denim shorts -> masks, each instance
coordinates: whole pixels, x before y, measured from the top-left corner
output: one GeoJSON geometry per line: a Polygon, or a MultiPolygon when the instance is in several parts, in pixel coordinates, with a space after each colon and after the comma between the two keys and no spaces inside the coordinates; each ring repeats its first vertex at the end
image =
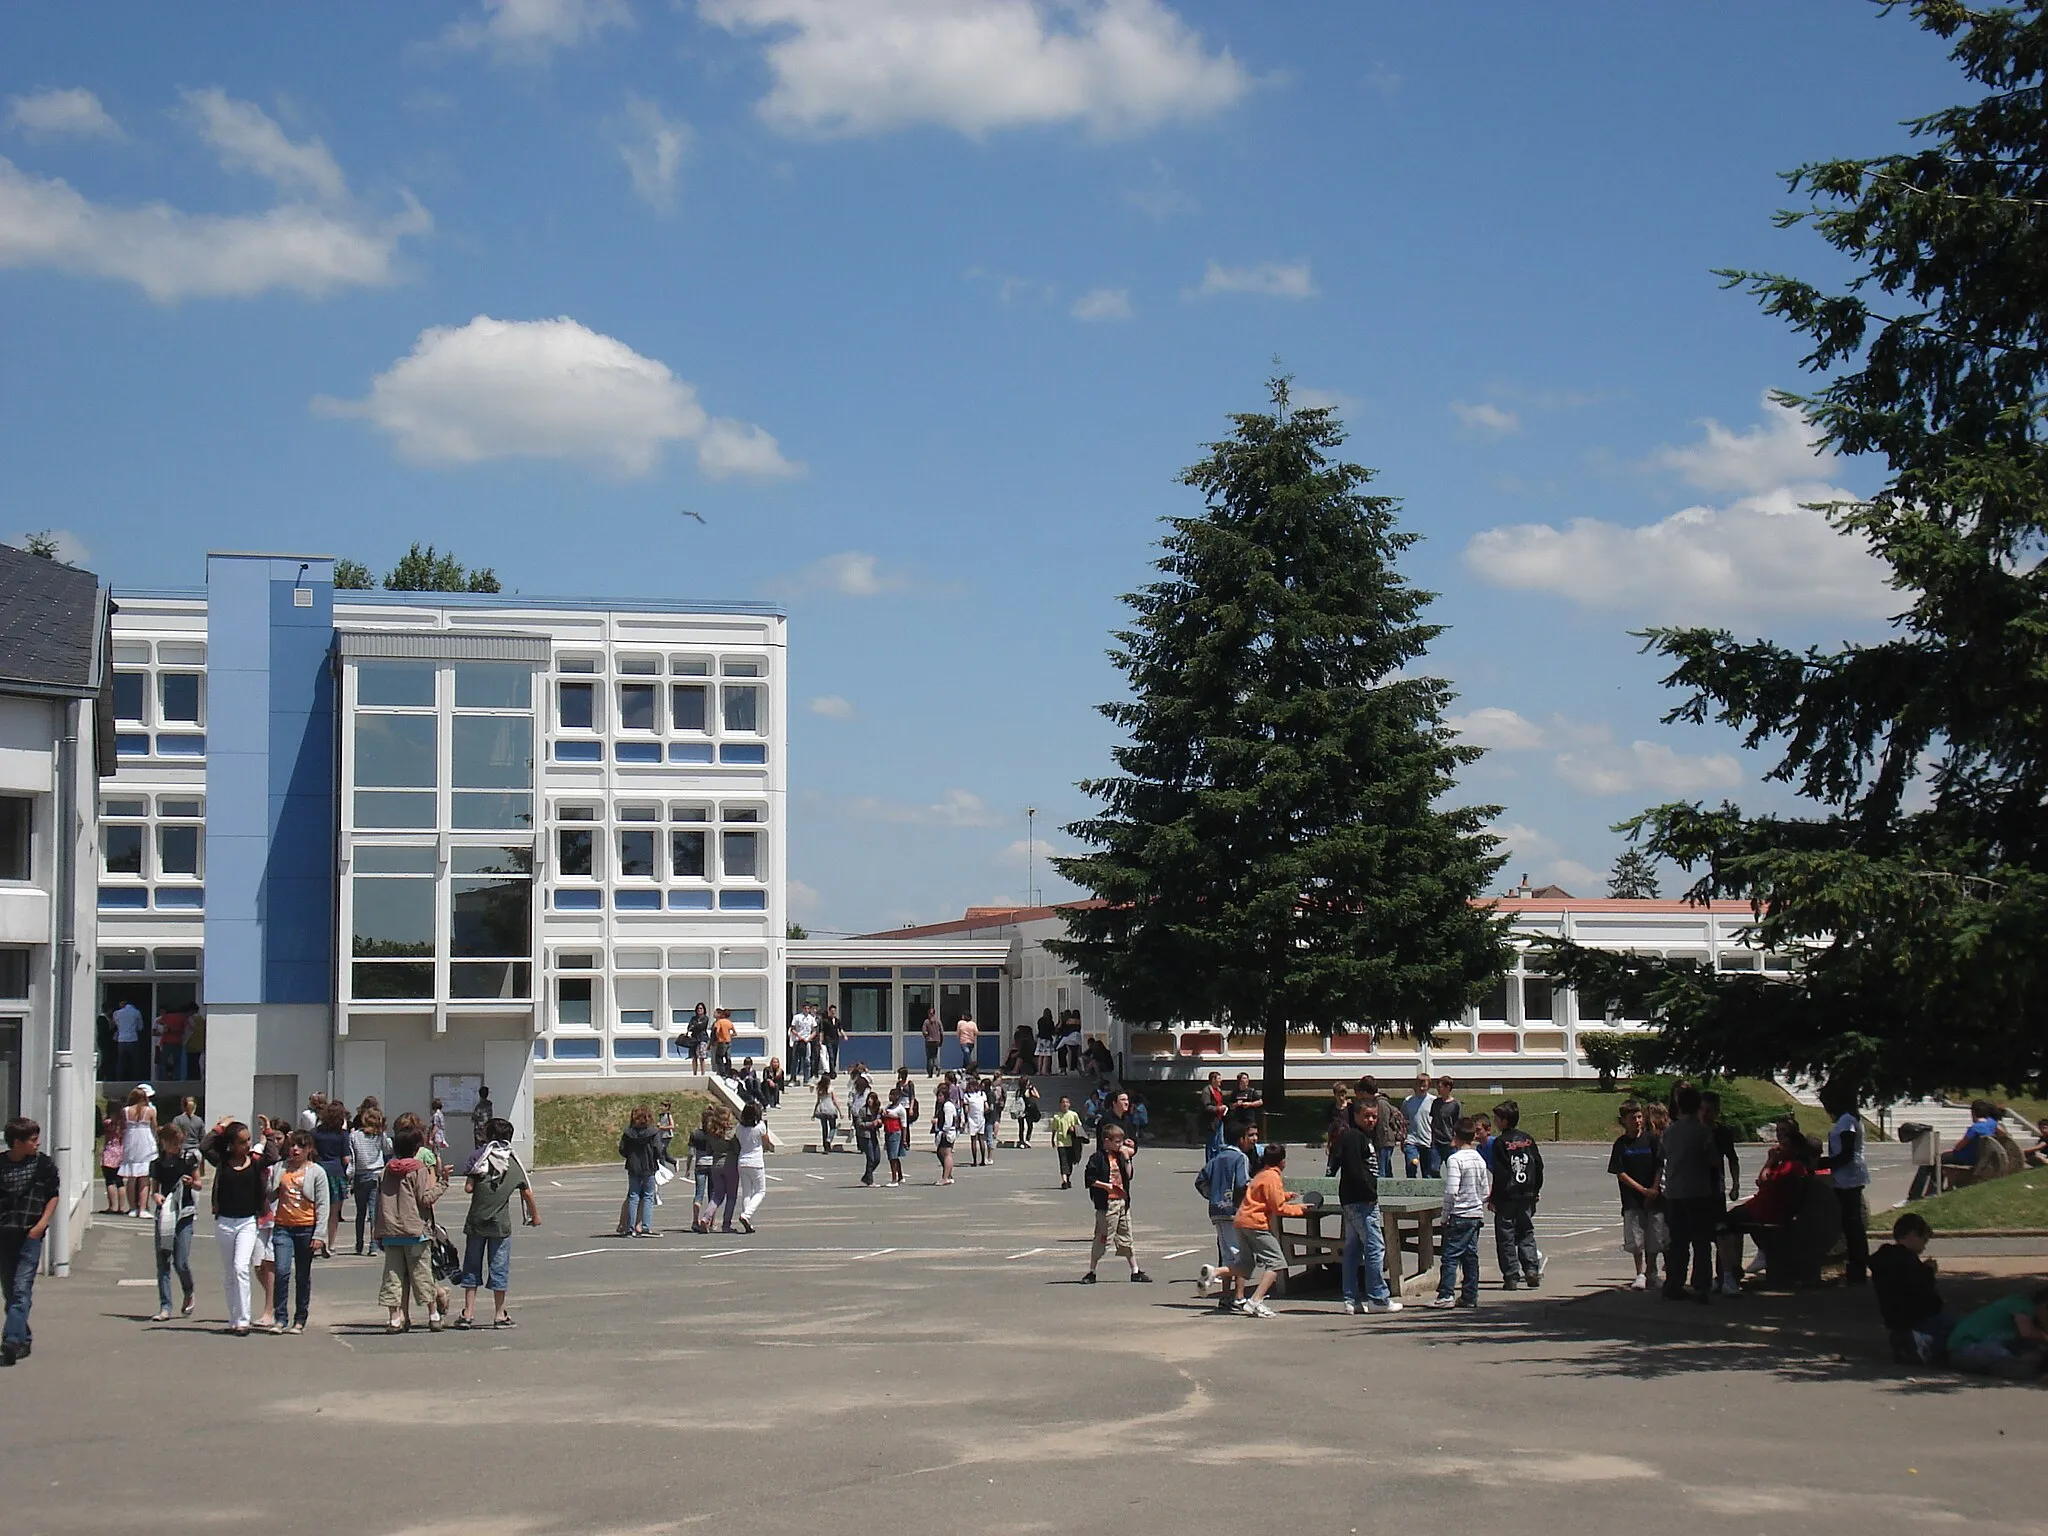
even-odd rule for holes
{"type": "Polygon", "coordinates": [[[496,1237],[470,1233],[466,1237],[463,1271],[459,1283],[468,1289],[483,1285],[493,1291],[509,1290],[510,1236],[496,1237]]]}

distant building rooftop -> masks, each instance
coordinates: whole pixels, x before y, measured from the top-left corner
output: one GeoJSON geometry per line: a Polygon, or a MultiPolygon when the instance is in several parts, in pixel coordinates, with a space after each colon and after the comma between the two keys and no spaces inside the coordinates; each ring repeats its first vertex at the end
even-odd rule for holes
{"type": "Polygon", "coordinates": [[[100,690],[100,641],[103,616],[99,582],[93,574],[12,546],[0,545],[0,690],[89,698],[100,690]]]}

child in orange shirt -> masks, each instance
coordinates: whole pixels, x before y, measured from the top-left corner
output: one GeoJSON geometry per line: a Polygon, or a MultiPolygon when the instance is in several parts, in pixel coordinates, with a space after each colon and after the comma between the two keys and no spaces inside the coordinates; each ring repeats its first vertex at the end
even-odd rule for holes
{"type": "Polygon", "coordinates": [[[1258,1275],[1255,1289],[1238,1303],[1238,1310],[1245,1316],[1271,1318],[1278,1314],[1264,1302],[1266,1296],[1287,1264],[1272,1224],[1276,1217],[1303,1215],[1304,1209],[1284,1188],[1285,1146],[1269,1143],[1261,1156],[1259,1173],[1251,1180],[1233,1222],[1240,1238],[1239,1253],[1234,1268],[1242,1280],[1258,1275]]]}

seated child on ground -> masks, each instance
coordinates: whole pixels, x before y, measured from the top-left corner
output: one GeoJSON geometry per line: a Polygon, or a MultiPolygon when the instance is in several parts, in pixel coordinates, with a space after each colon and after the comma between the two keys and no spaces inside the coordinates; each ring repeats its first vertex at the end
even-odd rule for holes
{"type": "Polygon", "coordinates": [[[1961,1371],[2018,1379],[2039,1376],[2048,1365],[2048,1287],[2009,1295],[1963,1317],[1949,1333],[1949,1362],[1961,1371]]]}
{"type": "Polygon", "coordinates": [[[1900,1363],[1928,1362],[1940,1358],[1955,1320],[1944,1313],[1936,1282],[1936,1264],[1922,1255],[1933,1233],[1924,1217],[1909,1212],[1896,1219],[1891,1241],[1879,1247],[1870,1260],[1870,1279],[1884,1325],[1890,1334],[1894,1360],[1900,1363]]]}

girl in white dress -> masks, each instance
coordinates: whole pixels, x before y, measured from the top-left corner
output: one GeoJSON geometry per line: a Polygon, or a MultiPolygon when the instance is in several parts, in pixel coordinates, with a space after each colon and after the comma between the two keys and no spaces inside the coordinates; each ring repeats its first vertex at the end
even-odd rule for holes
{"type": "Polygon", "coordinates": [[[152,1189],[150,1167],[157,1155],[156,1114],[152,1104],[153,1090],[143,1083],[132,1090],[123,1113],[123,1132],[121,1162],[118,1171],[125,1184],[128,1214],[139,1218],[152,1215],[154,1201],[145,1197],[152,1189]]]}

